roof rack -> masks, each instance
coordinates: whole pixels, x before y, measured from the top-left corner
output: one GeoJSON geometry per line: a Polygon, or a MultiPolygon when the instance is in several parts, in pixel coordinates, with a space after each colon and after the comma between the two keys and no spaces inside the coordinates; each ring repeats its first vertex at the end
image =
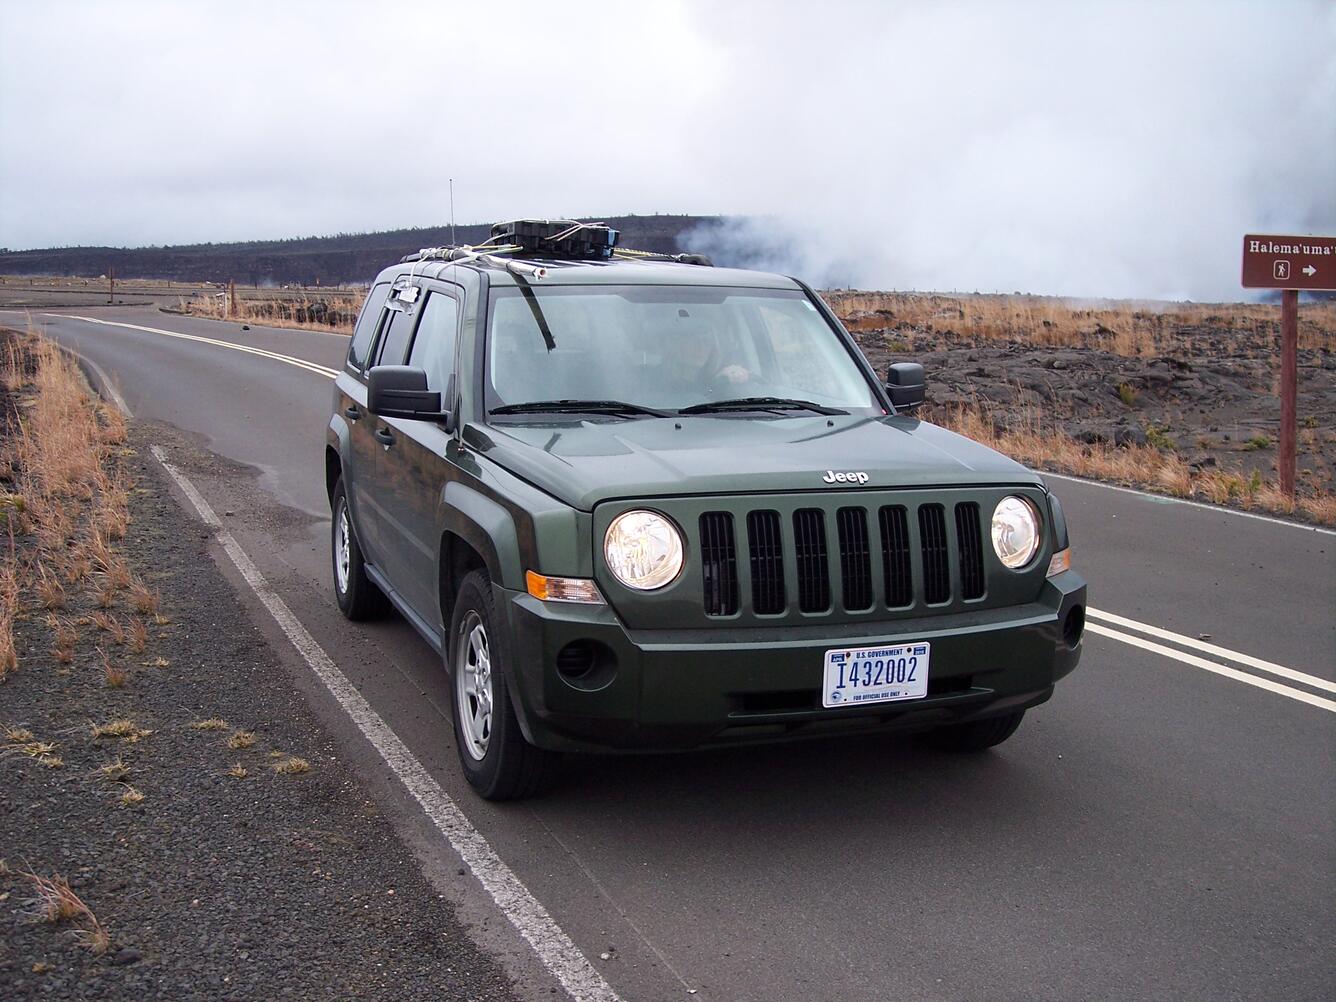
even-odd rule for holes
{"type": "Polygon", "coordinates": [[[529,278],[544,278],[547,272],[545,267],[504,256],[514,254],[545,259],[568,260],[606,260],[611,258],[663,261],[704,266],[713,265],[707,256],[695,254],[666,254],[616,247],[620,232],[604,223],[589,223],[570,220],[521,219],[493,225],[489,239],[482,244],[426,248],[401,258],[402,263],[442,260],[460,264],[475,261],[529,278]]]}

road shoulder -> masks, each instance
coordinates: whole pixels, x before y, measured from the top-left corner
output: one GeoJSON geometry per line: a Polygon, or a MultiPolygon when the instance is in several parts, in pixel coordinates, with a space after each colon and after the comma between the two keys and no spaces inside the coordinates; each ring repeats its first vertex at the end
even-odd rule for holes
{"type": "MultiPolygon", "coordinates": [[[[54,746],[45,764],[9,740],[0,759],[0,850],[9,871],[0,876],[0,991],[6,997],[130,997],[155,991],[171,998],[399,997],[512,998],[513,986],[496,961],[479,950],[450,902],[430,884],[363,781],[345,761],[208,554],[209,533],[174,502],[142,436],[134,432],[119,459],[131,481],[130,524],[122,547],[134,572],[162,596],[142,651],[134,652],[94,626],[82,630],[67,664],[55,658],[46,616],[37,608],[15,625],[20,664],[0,688],[0,724],[54,746]],[[88,949],[85,921],[45,922],[36,916],[34,884],[21,873],[65,878],[109,937],[104,953],[88,949]],[[132,720],[129,735],[93,737],[94,726],[132,720]],[[104,681],[108,659],[128,677],[116,687],[104,681]]],[[[112,606],[102,614],[128,624],[135,614],[112,606]]],[[[81,618],[73,600],[62,617],[81,618]]]]}

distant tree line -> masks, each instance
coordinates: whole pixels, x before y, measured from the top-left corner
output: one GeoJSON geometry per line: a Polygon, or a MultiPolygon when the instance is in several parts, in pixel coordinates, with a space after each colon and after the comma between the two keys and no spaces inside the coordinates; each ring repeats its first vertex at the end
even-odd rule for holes
{"type": "MultiPolygon", "coordinates": [[[[250,285],[333,285],[368,283],[382,268],[419,249],[450,243],[450,226],[436,226],[363,233],[275,240],[127,248],[101,247],[68,247],[14,251],[0,248],[0,274],[34,276],[97,276],[114,272],[118,278],[158,279],[187,282],[225,282],[231,280],[250,285]]],[[[699,226],[718,222],[718,217],[680,215],[601,217],[621,232],[621,245],[661,253],[677,253],[686,249],[678,239],[699,226]]],[[[488,237],[489,225],[456,226],[456,241],[475,245],[488,237]]]]}

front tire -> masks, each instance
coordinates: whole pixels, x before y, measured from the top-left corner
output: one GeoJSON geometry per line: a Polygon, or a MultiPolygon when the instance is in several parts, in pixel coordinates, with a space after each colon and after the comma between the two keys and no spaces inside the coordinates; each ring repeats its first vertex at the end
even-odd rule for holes
{"type": "Polygon", "coordinates": [[[942,726],[926,733],[923,739],[930,745],[940,750],[961,753],[974,753],[983,751],[1005,741],[1015,733],[1025,715],[1024,709],[1011,713],[960,724],[942,726]]]}
{"type": "Polygon", "coordinates": [[[520,799],[538,792],[548,777],[556,756],[529,743],[522,733],[510,698],[509,685],[513,677],[504,630],[497,628],[490,581],[484,571],[476,570],[466,575],[459,587],[446,648],[451,676],[452,704],[457,752],[465,777],[478,794],[488,800],[520,799]]]}
{"type": "Polygon", "coordinates": [[[353,622],[375,618],[384,612],[388,604],[384,595],[366,574],[365,562],[357,540],[342,478],[336,482],[332,498],[333,513],[331,535],[332,573],[337,603],[344,616],[353,622]]]}

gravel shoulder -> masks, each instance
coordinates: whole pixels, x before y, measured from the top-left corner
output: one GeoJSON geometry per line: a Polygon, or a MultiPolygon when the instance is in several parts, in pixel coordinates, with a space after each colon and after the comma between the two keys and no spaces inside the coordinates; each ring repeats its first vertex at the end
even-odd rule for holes
{"type": "MultiPolygon", "coordinates": [[[[140,434],[119,455],[134,484],[124,551],[137,574],[158,591],[162,601],[143,650],[135,654],[92,624],[80,630],[72,662],[57,661],[43,610],[27,606],[15,628],[20,667],[0,682],[0,859],[0,998],[65,998],[268,999],[444,997],[454,999],[513,999],[513,986],[496,961],[476,947],[451,904],[433,889],[362,782],[354,775],[207,553],[207,533],[175,503],[140,434]],[[98,956],[81,940],[76,922],[53,924],[32,916],[33,884],[19,872],[64,876],[110,936],[110,947],[98,956]],[[43,762],[4,734],[22,730],[54,747],[43,762]],[[130,735],[93,737],[94,725],[132,720],[130,735]],[[108,660],[123,670],[127,679],[116,688],[104,680],[108,660]]],[[[85,612],[73,597],[62,614],[70,620],[85,612]]]]}

